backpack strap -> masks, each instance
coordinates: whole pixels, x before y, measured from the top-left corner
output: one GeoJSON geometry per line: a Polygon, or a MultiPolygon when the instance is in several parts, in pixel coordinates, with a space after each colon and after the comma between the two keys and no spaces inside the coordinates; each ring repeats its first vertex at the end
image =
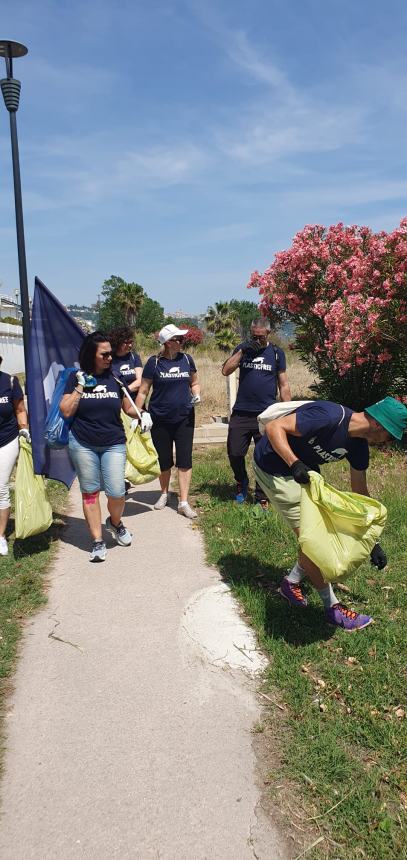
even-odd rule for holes
{"type": "Polygon", "coordinates": [[[280,361],[278,350],[276,346],[270,342],[270,344],[269,345],[273,347],[274,351],[275,359],[276,370],[278,373],[280,361]]]}

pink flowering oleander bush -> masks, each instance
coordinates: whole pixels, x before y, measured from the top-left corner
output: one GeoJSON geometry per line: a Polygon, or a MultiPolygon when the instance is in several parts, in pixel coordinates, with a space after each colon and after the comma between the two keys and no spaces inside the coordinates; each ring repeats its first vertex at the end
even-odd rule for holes
{"type": "Polygon", "coordinates": [[[274,320],[291,319],[296,329],[295,347],[308,366],[320,379],[313,387],[318,396],[337,401],[356,409],[362,409],[389,393],[398,395],[406,392],[407,350],[407,217],[392,233],[374,233],[367,227],[345,226],[341,223],[328,228],[318,225],[308,225],[295,236],[291,247],[276,254],[274,262],[264,273],[253,272],[248,286],[258,288],[261,296],[260,309],[274,320]]]}

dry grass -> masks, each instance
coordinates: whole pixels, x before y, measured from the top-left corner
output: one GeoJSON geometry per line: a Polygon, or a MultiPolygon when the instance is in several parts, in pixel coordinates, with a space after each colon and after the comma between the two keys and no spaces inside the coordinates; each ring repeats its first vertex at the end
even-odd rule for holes
{"type": "MultiPolygon", "coordinates": [[[[227,380],[222,376],[221,368],[227,356],[223,351],[212,348],[207,351],[202,346],[195,349],[191,348],[187,350],[193,357],[197,367],[199,380],[201,385],[202,404],[197,415],[197,421],[199,425],[210,422],[211,418],[216,415],[224,416],[228,415],[227,380]]],[[[295,352],[289,350],[286,344],[279,344],[285,349],[287,360],[287,371],[293,399],[299,399],[308,398],[313,396],[308,386],[315,380],[313,376],[295,352]]],[[[144,363],[151,353],[151,349],[145,352],[141,349],[141,355],[144,363]]]]}
{"type": "MultiPolygon", "coordinates": [[[[219,351],[219,355],[199,353],[195,355],[191,351],[197,366],[199,380],[201,384],[202,404],[198,419],[199,425],[208,422],[213,415],[228,415],[227,399],[227,380],[221,373],[221,367],[225,359],[225,355],[219,351]]],[[[291,358],[287,371],[291,387],[291,392],[294,399],[308,398],[314,396],[308,387],[314,380],[313,376],[304,364],[295,354],[291,353],[291,358]]]]}

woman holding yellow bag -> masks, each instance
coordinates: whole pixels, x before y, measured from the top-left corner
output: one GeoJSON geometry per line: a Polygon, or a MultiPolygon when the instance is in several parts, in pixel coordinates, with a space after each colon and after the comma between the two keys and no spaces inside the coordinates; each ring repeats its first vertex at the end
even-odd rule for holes
{"type": "MultiPolygon", "coordinates": [[[[320,465],[345,458],[349,461],[352,492],[368,497],[366,472],[369,462],[369,444],[386,444],[395,438],[400,440],[407,428],[407,407],[393,398],[387,397],[361,412],[355,412],[344,406],[326,401],[311,401],[297,406],[294,402],[292,411],[284,416],[267,420],[264,412],[258,420],[265,425],[265,434],[257,444],[254,453],[254,470],[256,478],[270,501],[294,531],[299,535],[301,486],[310,483],[309,471],[319,472],[320,465]]],[[[301,551],[296,565],[280,584],[280,594],[295,607],[307,607],[307,602],[301,588],[302,578],[308,577],[320,595],[328,623],[350,632],[368,626],[373,620],[370,616],[357,613],[340,604],[324,572],[301,551]]],[[[387,563],[387,557],[377,542],[370,553],[371,563],[381,570],[387,563]]]]}
{"type": "MultiPolygon", "coordinates": [[[[10,512],[10,505],[9,484],[10,476],[17,460],[19,449],[19,436],[23,436],[30,442],[27,414],[24,403],[24,396],[17,377],[0,371],[0,556],[8,555],[8,547],[5,534],[10,512]]],[[[3,360],[0,356],[0,366],[3,360]]]]}
{"type": "Polygon", "coordinates": [[[131,545],[132,535],[123,524],[121,519],[125,502],[125,485],[126,439],[120,415],[122,408],[127,415],[138,417],[124,394],[123,386],[111,373],[112,349],[106,335],[97,331],[90,334],[84,339],[79,354],[80,371],[72,373],[67,382],[60,406],[63,416],[72,420],[69,436],[69,453],[78,475],[83,502],[83,511],[93,542],[89,560],[93,562],[104,562],[107,551],[105,541],[103,540],[99,496],[101,489],[105,490],[109,515],[106,521],[106,527],[117,544],[124,547],[131,545]]]}

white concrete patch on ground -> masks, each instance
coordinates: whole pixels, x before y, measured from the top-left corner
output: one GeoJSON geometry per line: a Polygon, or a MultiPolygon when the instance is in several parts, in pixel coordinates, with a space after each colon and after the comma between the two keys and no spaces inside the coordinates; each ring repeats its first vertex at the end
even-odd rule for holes
{"type": "Polygon", "coordinates": [[[181,638],[186,649],[191,648],[191,641],[209,663],[216,666],[242,670],[251,676],[255,676],[265,669],[268,661],[258,648],[254,633],[241,616],[237,603],[233,597],[229,587],[224,583],[219,582],[196,593],[185,607],[181,625],[181,638]]]}

